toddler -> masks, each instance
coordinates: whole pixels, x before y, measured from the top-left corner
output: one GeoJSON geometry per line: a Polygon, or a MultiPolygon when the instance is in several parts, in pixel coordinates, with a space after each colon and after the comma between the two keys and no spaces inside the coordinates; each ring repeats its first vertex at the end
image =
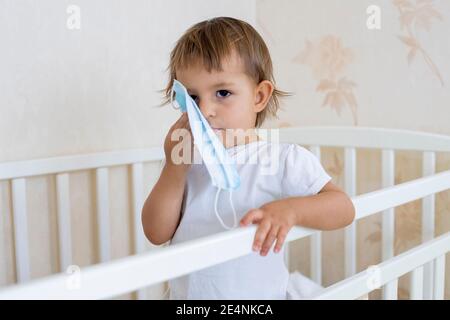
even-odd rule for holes
{"type": "Polygon", "coordinates": [[[296,144],[280,143],[261,138],[256,129],[260,128],[266,118],[276,115],[279,108],[279,99],[288,94],[275,88],[270,54],[263,40],[256,30],[246,22],[231,17],[217,17],[194,25],[178,40],[170,56],[170,79],[165,91],[165,104],[171,100],[174,79],[178,80],[186,89],[217,136],[223,144],[231,158],[235,159],[241,183],[232,198],[222,197],[217,198],[220,217],[214,213],[214,201],[217,189],[211,184],[211,179],[204,164],[192,162],[194,152],[188,156],[189,151],[194,147],[187,115],[183,113],[170,129],[164,141],[165,163],[158,180],[145,202],[142,212],[142,222],[145,235],[154,244],[159,245],[169,241],[174,244],[217,233],[233,227],[235,217],[240,227],[256,224],[257,228],[252,246],[254,253],[183,276],[169,281],[170,299],[287,299],[289,274],[283,259],[284,241],[290,229],[295,226],[326,230],[342,228],[350,224],[354,218],[354,208],[350,199],[341,189],[334,185],[316,157],[306,149],[296,144]],[[259,159],[267,159],[268,154],[271,170],[267,170],[267,160],[263,165],[259,159]],[[178,155],[186,159],[187,154],[190,161],[179,161],[178,155]]]}

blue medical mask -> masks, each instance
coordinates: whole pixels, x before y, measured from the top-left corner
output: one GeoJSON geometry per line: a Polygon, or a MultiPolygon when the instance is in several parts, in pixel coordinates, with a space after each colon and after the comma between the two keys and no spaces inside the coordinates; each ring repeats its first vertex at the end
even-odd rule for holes
{"type": "Polygon", "coordinates": [[[234,161],[230,156],[222,143],[212,129],[195,102],[190,96],[184,86],[175,79],[171,91],[171,103],[173,107],[187,113],[192,135],[194,140],[194,144],[197,148],[204,162],[212,181],[212,184],[218,188],[215,199],[215,203],[214,207],[216,216],[221,224],[225,229],[231,229],[237,227],[237,218],[232,199],[232,191],[236,189],[240,186],[240,178],[234,161]],[[232,227],[228,227],[221,218],[217,210],[217,205],[219,194],[222,189],[228,190],[230,197],[230,203],[233,213],[234,223],[232,227]],[[175,97],[178,107],[175,107],[173,103],[173,95],[175,91],[175,97]]]}

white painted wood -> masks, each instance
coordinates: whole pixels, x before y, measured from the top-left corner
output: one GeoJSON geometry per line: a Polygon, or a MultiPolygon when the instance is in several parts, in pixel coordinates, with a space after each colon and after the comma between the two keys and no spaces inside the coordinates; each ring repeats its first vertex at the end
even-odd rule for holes
{"type": "MultiPolygon", "coordinates": [[[[391,209],[384,210],[382,214],[382,261],[386,260],[394,256],[394,249],[395,223],[394,208],[389,208],[391,209]]],[[[395,169],[395,159],[393,150],[382,150],[382,187],[384,188],[389,187],[394,185],[395,169]]]]}
{"type": "Polygon", "coordinates": [[[19,283],[28,281],[30,278],[30,266],[29,253],[28,232],[28,228],[26,200],[26,182],[24,178],[12,179],[12,201],[13,213],[15,254],[16,270],[16,276],[19,283]]]}
{"type": "Polygon", "coordinates": [[[164,151],[162,147],[152,147],[154,148],[142,149],[124,150],[120,151],[96,153],[90,154],[48,158],[35,160],[17,161],[0,163],[0,180],[41,175],[43,175],[82,170],[95,169],[103,167],[107,167],[130,164],[139,162],[154,161],[160,160],[164,158],[164,151]]]}
{"type": "Polygon", "coordinates": [[[383,287],[383,300],[397,300],[398,298],[398,281],[399,280],[395,279],[390,281],[384,286],[383,287]]]}
{"type": "MultiPolygon", "coordinates": [[[[165,299],[169,297],[170,295],[170,289],[168,281],[166,281],[165,283],[164,281],[165,291],[163,295],[162,295],[161,299],[165,299]]],[[[159,167],[159,175],[160,175],[166,163],[166,161],[165,157],[162,159],[161,159],[159,167]]],[[[285,252],[285,256],[284,257],[287,268],[289,269],[289,261],[288,257],[286,259],[286,254],[288,255],[289,253],[290,252],[285,252]]],[[[287,251],[289,250],[284,250],[287,251]]],[[[147,241],[146,239],[145,241],[147,241]]],[[[145,235],[144,236],[145,238],[145,235]]]]}
{"type": "Polygon", "coordinates": [[[289,272],[291,271],[292,267],[290,265],[290,244],[286,242],[284,245],[284,262],[289,272]]]}
{"type": "MultiPolygon", "coordinates": [[[[435,195],[431,193],[431,195],[424,197],[422,201],[422,241],[426,241],[430,240],[434,237],[435,223],[435,195]]],[[[423,157],[423,161],[422,176],[429,176],[435,174],[435,168],[436,158],[434,152],[424,152],[423,157]]]]}
{"type": "Polygon", "coordinates": [[[444,299],[445,277],[445,254],[443,254],[436,258],[434,262],[434,268],[433,272],[434,276],[433,293],[433,299],[438,300],[442,300],[444,299]]]}
{"type": "MultiPolygon", "coordinates": [[[[393,280],[397,279],[407,273],[421,266],[428,261],[432,260],[450,251],[450,232],[411,249],[377,265],[377,269],[379,274],[379,285],[382,286],[393,280]]],[[[335,284],[327,288],[313,299],[355,299],[374,290],[368,286],[369,281],[373,274],[364,271],[335,284]]]]}
{"type": "MultiPolygon", "coordinates": [[[[143,163],[133,163],[132,166],[132,198],[133,206],[134,228],[134,248],[135,254],[139,254],[145,252],[145,236],[143,232],[142,225],[141,215],[143,204],[143,163]]],[[[137,291],[137,300],[147,300],[145,288],[137,291]]]]}
{"type": "MultiPolygon", "coordinates": [[[[356,273],[356,221],[345,228],[345,276],[348,277],[356,273]]],[[[355,148],[347,147],[344,152],[345,188],[346,193],[351,197],[356,196],[356,152],[355,148]]]]}
{"type": "MultiPolygon", "coordinates": [[[[132,291],[142,287],[158,283],[251,253],[251,245],[256,229],[256,225],[248,228],[241,228],[167,247],[160,250],[153,250],[147,253],[83,269],[83,283],[80,290],[70,292],[65,288],[66,274],[58,275],[45,279],[37,280],[32,284],[9,288],[0,292],[0,298],[51,298],[56,296],[60,298],[105,298],[132,291]],[[243,247],[242,243],[249,243],[243,247]]],[[[407,182],[382,190],[375,191],[352,198],[356,211],[356,220],[360,219],[379,212],[393,206],[418,199],[430,193],[436,193],[450,188],[450,170],[430,176],[407,182]]],[[[379,265],[381,271],[384,270],[380,285],[384,284],[447,252],[450,246],[450,233],[420,246],[379,265]]],[[[367,276],[364,272],[346,279],[338,289],[333,285],[324,297],[343,298],[356,298],[368,293],[367,276]]],[[[286,242],[306,237],[318,231],[312,229],[293,227],[287,237],[286,242]]]]}
{"type": "MultiPolygon", "coordinates": [[[[415,200],[423,197],[429,194],[436,193],[450,188],[450,170],[448,170],[434,175],[410,181],[388,188],[353,197],[352,200],[356,210],[356,220],[363,218],[391,207],[415,200]]],[[[228,255],[226,251],[220,255],[221,262],[235,258],[235,250],[238,245],[244,243],[241,238],[235,238],[239,242],[234,242],[234,233],[230,232],[223,235],[230,241],[226,243],[233,249],[231,255],[228,255]]],[[[288,235],[288,241],[307,236],[315,232],[314,230],[295,227],[288,235]]],[[[248,250],[244,251],[244,255],[250,253],[252,234],[250,234],[248,250]]],[[[185,270],[183,266],[180,266],[180,272],[188,273],[194,270],[185,270]]],[[[204,265],[199,260],[199,265],[197,270],[213,264],[204,265]]],[[[357,292],[356,297],[362,296],[365,292],[357,292]]],[[[162,282],[169,278],[157,278],[162,282]]],[[[34,291],[35,286],[27,287],[32,291],[34,291]]],[[[206,239],[196,239],[201,243],[206,239]]],[[[49,284],[51,288],[55,284],[51,282],[49,284]]],[[[44,291],[36,290],[40,295],[44,291]]],[[[210,252],[217,252],[216,250],[221,248],[219,247],[210,252]]],[[[25,202],[15,201],[21,204],[25,202]]],[[[180,261],[184,261],[180,255],[180,261]]],[[[43,282],[45,287],[47,286],[46,282],[43,282]]],[[[148,282],[142,285],[149,285],[148,282]]],[[[24,292],[29,292],[27,288],[24,292]]],[[[96,267],[102,268],[100,265],[96,267]]],[[[57,286],[61,286],[60,282],[57,286]]],[[[104,293],[109,291],[101,291],[104,293]]],[[[175,277],[177,275],[171,274],[175,277]]],[[[8,291],[5,295],[10,293],[8,291]]]]}
{"type": "MultiPolygon", "coordinates": [[[[384,261],[394,256],[395,225],[395,217],[394,208],[390,208],[382,212],[382,260],[384,261]]],[[[393,150],[383,149],[382,152],[382,187],[384,188],[389,187],[394,185],[395,171],[395,156],[393,150]]],[[[382,292],[383,299],[388,300],[392,297],[397,294],[397,289],[395,288],[395,284],[389,284],[384,286],[382,292]]]]}
{"type": "Polygon", "coordinates": [[[132,165],[132,197],[133,205],[134,227],[134,245],[135,253],[141,253],[145,251],[145,236],[143,232],[141,216],[143,204],[143,163],[136,163],[132,165]]]}
{"type": "Polygon", "coordinates": [[[70,210],[69,176],[70,175],[66,173],[56,174],[57,209],[58,223],[59,249],[59,253],[60,271],[62,272],[66,271],[69,266],[72,265],[72,248],[71,233],[70,210]]]}
{"type": "MultiPolygon", "coordinates": [[[[280,130],[281,141],[294,139],[293,142],[306,145],[355,147],[378,148],[385,148],[403,150],[450,151],[450,137],[446,136],[401,130],[395,130],[375,128],[314,127],[310,128],[284,128],[280,130]]],[[[97,182],[104,181],[97,184],[97,194],[99,207],[99,227],[105,226],[100,220],[107,218],[108,222],[106,231],[103,229],[103,234],[107,233],[107,246],[110,246],[109,227],[109,217],[104,213],[109,211],[108,201],[103,201],[108,198],[107,188],[99,187],[106,183],[107,187],[107,173],[102,173],[101,169],[107,170],[107,166],[128,164],[136,162],[159,160],[164,158],[163,148],[152,148],[154,149],[127,150],[97,154],[63,157],[16,162],[0,163],[0,180],[15,178],[16,183],[22,177],[45,174],[97,168],[97,182]]],[[[389,208],[447,189],[450,176],[450,170],[430,177],[423,178],[390,188],[369,193],[363,196],[356,196],[352,199],[354,203],[358,219],[389,208]]],[[[296,229],[289,234],[296,234],[304,232],[304,237],[313,233],[315,231],[296,229]]],[[[102,258],[111,252],[105,249],[105,242],[100,240],[102,258]]],[[[19,205],[20,200],[13,200],[13,206],[26,208],[26,200],[19,205]]],[[[25,208],[19,216],[26,219],[26,210],[25,208]]],[[[16,235],[22,234],[24,229],[18,228],[16,235]]],[[[424,219],[430,222],[429,216],[424,213],[424,219]]],[[[424,206],[429,208],[429,204],[424,199],[424,206]]],[[[25,184],[23,180],[23,187],[16,188],[25,190],[25,184]]],[[[434,215],[434,197],[432,210],[434,215]]],[[[24,249],[19,249],[23,256],[24,249]]],[[[424,265],[424,272],[428,266],[424,265]]],[[[14,216],[15,221],[20,220],[14,216]]],[[[347,236],[351,238],[356,234],[347,236]]],[[[28,244],[25,248],[28,252],[28,244]]],[[[16,238],[16,249],[18,242],[16,238]]],[[[101,235],[101,239],[106,237],[101,235]]],[[[435,268],[439,268],[430,264],[435,268]]],[[[436,291],[436,287],[432,289],[436,291]]]]}
{"type": "Polygon", "coordinates": [[[280,141],[285,142],[298,143],[304,145],[311,145],[341,147],[370,148],[381,149],[408,150],[444,152],[450,152],[450,136],[414,131],[385,128],[361,127],[329,126],[313,126],[309,127],[300,127],[284,128],[280,129],[280,141]]]}
{"type": "MultiPolygon", "coordinates": [[[[434,237],[435,229],[435,194],[431,194],[422,199],[422,243],[430,240],[434,237]]],[[[431,261],[424,266],[424,299],[428,300],[433,299],[433,265],[434,261],[431,261]]],[[[434,152],[423,152],[422,171],[422,176],[427,176],[431,175],[435,173],[435,165],[436,161],[434,152]]]]}
{"type": "MultiPolygon", "coordinates": [[[[6,289],[0,290],[0,299],[102,299],[112,297],[138,289],[144,286],[152,285],[233,259],[250,254],[252,241],[257,227],[253,226],[246,228],[240,228],[170,246],[163,249],[150,251],[140,255],[131,256],[99,265],[87,267],[82,270],[82,276],[80,288],[76,290],[69,290],[66,286],[67,274],[59,274],[36,280],[27,284],[12,286],[6,289]],[[249,246],[242,246],[245,242],[249,246]]],[[[414,248],[378,265],[381,274],[380,285],[383,285],[418,267],[428,261],[444,254],[450,250],[450,232],[427,243],[414,248]]],[[[368,276],[366,272],[362,272],[326,289],[316,299],[354,299],[371,291],[367,284],[368,276]]],[[[307,236],[316,231],[306,228],[294,227],[288,235],[286,241],[291,241],[307,236]]]]}
{"type": "MultiPolygon", "coordinates": [[[[322,284],[322,232],[319,231],[310,236],[310,258],[311,278],[313,281],[320,285],[322,284]]],[[[311,146],[310,151],[316,156],[319,161],[321,160],[321,151],[319,146],[311,146]]]]}
{"type": "MultiPolygon", "coordinates": [[[[412,131],[381,128],[359,127],[331,127],[316,127],[284,128],[280,129],[279,136],[281,142],[289,142],[307,145],[366,148],[446,152],[450,152],[450,136],[412,131]]],[[[146,149],[136,149],[80,155],[31,160],[0,163],[0,180],[31,176],[91,169],[142,162],[160,160],[164,158],[164,151],[162,147],[154,147],[146,149]]]]}
{"type": "Polygon", "coordinates": [[[109,197],[108,168],[98,168],[96,171],[96,184],[97,206],[97,215],[99,242],[100,262],[105,262],[110,260],[111,256],[111,251],[110,247],[111,245],[110,228],[109,205],[109,197]]]}
{"type": "Polygon", "coordinates": [[[311,255],[311,279],[315,282],[320,285],[322,284],[322,234],[319,230],[318,232],[310,236],[311,241],[310,245],[311,255]]]}
{"type": "Polygon", "coordinates": [[[362,218],[363,217],[368,216],[374,212],[380,211],[412,201],[421,198],[430,194],[436,193],[448,189],[450,184],[450,170],[447,170],[434,175],[417,179],[403,183],[394,186],[360,195],[353,197],[353,203],[358,217],[362,218]]]}
{"type": "Polygon", "coordinates": [[[423,270],[424,270],[423,266],[420,266],[412,271],[410,277],[410,299],[413,300],[422,300],[423,298],[423,270]]]}

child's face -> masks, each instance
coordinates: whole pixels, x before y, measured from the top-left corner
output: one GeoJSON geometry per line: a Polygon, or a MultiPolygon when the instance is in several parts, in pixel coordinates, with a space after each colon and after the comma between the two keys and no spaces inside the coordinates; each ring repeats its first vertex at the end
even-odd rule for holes
{"type": "MultiPolygon", "coordinates": [[[[255,124],[257,113],[264,109],[273,90],[272,84],[268,81],[262,81],[258,86],[244,71],[244,66],[236,54],[232,54],[229,59],[223,61],[222,64],[223,71],[212,71],[210,73],[200,64],[195,65],[176,71],[176,77],[187,89],[189,94],[196,102],[204,116],[226,147],[232,146],[236,144],[230,138],[225,139],[225,128],[230,134],[230,129],[242,129],[246,132],[247,140],[252,141],[257,136],[254,132],[255,124]]],[[[241,132],[232,130],[235,137],[238,136],[239,141],[243,141],[241,132]]],[[[242,142],[237,144],[246,143],[242,142]]]]}

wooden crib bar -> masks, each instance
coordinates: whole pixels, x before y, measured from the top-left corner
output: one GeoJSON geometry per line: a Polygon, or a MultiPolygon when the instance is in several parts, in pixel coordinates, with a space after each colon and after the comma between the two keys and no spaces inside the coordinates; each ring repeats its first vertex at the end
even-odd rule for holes
{"type": "Polygon", "coordinates": [[[24,178],[12,179],[12,191],[13,197],[12,202],[13,206],[14,228],[15,252],[16,263],[17,281],[18,283],[25,282],[30,279],[30,263],[29,258],[28,235],[28,230],[26,200],[26,182],[24,178]]]}
{"type": "MultiPolygon", "coordinates": [[[[66,270],[72,263],[72,254],[69,189],[69,173],[74,171],[94,169],[96,177],[96,190],[100,261],[105,262],[111,260],[111,249],[108,180],[108,168],[117,165],[131,165],[131,178],[133,214],[133,241],[135,253],[144,253],[146,240],[141,227],[141,210],[143,203],[143,163],[164,160],[164,153],[162,147],[145,149],[129,150],[43,159],[0,163],[0,180],[12,179],[12,196],[17,282],[21,283],[30,280],[30,268],[27,225],[26,194],[26,177],[56,173],[57,203],[60,271],[66,270]]],[[[311,146],[310,150],[320,159],[322,146],[345,147],[345,190],[351,197],[356,196],[356,148],[378,148],[382,150],[382,185],[384,189],[394,184],[395,158],[395,150],[418,150],[423,152],[423,176],[435,174],[436,152],[450,152],[450,137],[411,131],[379,128],[317,127],[279,129],[281,142],[288,142],[311,146]]],[[[391,207],[384,210],[382,214],[382,250],[383,260],[394,256],[395,209],[391,207]]],[[[348,278],[357,272],[356,261],[356,222],[345,229],[345,273],[348,278]]],[[[422,198],[422,238],[424,242],[434,238],[434,205],[435,197],[433,193],[422,198]]],[[[322,284],[322,232],[316,232],[311,234],[311,278],[322,284]]],[[[413,278],[422,279],[423,285],[422,292],[414,295],[429,298],[435,297],[435,290],[441,290],[432,284],[436,282],[434,272],[438,267],[431,260],[413,278]]],[[[398,285],[394,280],[386,285],[383,294],[385,298],[394,295],[398,285]]],[[[144,298],[144,290],[138,292],[138,298],[144,298]]],[[[289,251],[286,249],[286,261],[289,262],[289,251]]]]}
{"type": "Polygon", "coordinates": [[[109,203],[109,193],[108,189],[109,185],[108,180],[108,168],[97,168],[96,171],[96,196],[97,202],[97,219],[99,239],[100,258],[100,262],[105,262],[111,260],[111,250],[110,245],[111,241],[110,230],[109,203]]]}
{"type": "MultiPolygon", "coordinates": [[[[348,277],[356,273],[356,220],[353,223],[345,228],[345,276],[348,277]]],[[[355,148],[351,147],[346,147],[344,155],[345,185],[345,190],[350,197],[356,196],[356,152],[355,148]]]]}
{"type": "MultiPolygon", "coordinates": [[[[311,279],[317,283],[321,285],[322,283],[322,232],[319,231],[315,233],[310,237],[310,261],[311,279]]],[[[320,146],[311,146],[310,151],[317,157],[320,162],[321,159],[321,153],[320,146]]]]}
{"type": "Polygon", "coordinates": [[[423,290],[424,286],[423,281],[423,275],[424,271],[423,270],[423,266],[420,266],[412,271],[411,273],[410,280],[410,300],[422,300],[423,298],[423,290]]]}
{"type": "Polygon", "coordinates": [[[435,288],[433,298],[438,300],[443,298],[443,292],[445,265],[445,255],[450,249],[450,232],[421,245],[381,263],[375,267],[377,271],[373,272],[364,271],[337,283],[327,288],[314,298],[317,299],[356,299],[372,291],[377,288],[367,284],[375,284],[381,286],[389,286],[385,290],[386,294],[385,298],[393,300],[397,299],[398,278],[412,270],[414,282],[413,289],[414,298],[420,298],[420,289],[421,285],[420,268],[426,263],[434,260],[438,266],[435,270],[438,277],[435,278],[435,288]]]}
{"type": "MultiPolygon", "coordinates": [[[[395,225],[395,208],[390,208],[382,212],[382,260],[384,261],[394,256],[395,225]]],[[[395,154],[393,149],[382,149],[382,187],[384,188],[389,187],[394,185],[395,171],[395,154]]],[[[382,295],[384,299],[390,300],[397,292],[398,284],[396,280],[388,283],[383,289],[382,295]]]]}
{"type": "MultiPolygon", "coordinates": [[[[133,215],[133,228],[134,250],[135,254],[140,254],[145,252],[145,244],[146,238],[143,232],[142,224],[141,219],[141,213],[143,205],[143,163],[133,163],[132,166],[132,193],[133,215]]],[[[137,292],[137,300],[146,300],[146,291],[142,289],[137,292]]]]}
{"type": "MultiPolygon", "coordinates": [[[[12,286],[0,291],[0,299],[29,298],[73,298],[100,299],[110,297],[161,282],[251,253],[251,245],[256,229],[256,225],[248,228],[241,228],[174,245],[164,248],[106,263],[83,268],[83,285],[77,290],[70,290],[66,287],[67,275],[59,274],[31,281],[25,284],[12,286]],[[245,242],[249,246],[242,246],[245,242]],[[220,255],[214,254],[219,251],[220,255]],[[151,268],[152,272],[147,272],[151,268]]],[[[388,188],[353,197],[352,200],[356,210],[356,221],[391,207],[400,205],[450,188],[450,170],[433,175],[410,181],[388,188]]],[[[404,253],[378,266],[386,269],[387,275],[383,284],[396,279],[404,272],[404,268],[400,270],[399,265],[408,268],[416,268],[424,263],[444,254],[450,249],[450,234],[446,238],[440,237],[420,247],[406,258],[404,253]]],[[[306,237],[315,234],[316,230],[299,227],[295,227],[289,232],[286,242],[306,237]]],[[[440,285],[434,287],[434,298],[442,295],[443,263],[440,259],[435,266],[435,283],[440,285]]],[[[359,279],[356,283],[347,284],[356,292],[347,292],[341,288],[331,287],[345,297],[354,294],[361,293],[361,284],[359,279]]],[[[395,286],[390,292],[387,297],[394,297],[395,286]]],[[[354,280],[353,276],[344,281],[354,280]]]]}
{"type": "MultiPolygon", "coordinates": [[[[422,242],[428,241],[434,238],[435,232],[435,194],[430,195],[422,199],[422,242]]],[[[424,299],[432,299],[433,295],[433,261],[431,261],[424,266],[424,299]]],[[[429,151],[424,151],[423,154],[422,175],[427,176],[431,175],[435,173],[435,167],[436,159],[435,152],[429,151]]]]}
{"type": "Polygon", "coordinates": [[[56,175],[57,208],[58,222],[59,250],[59,254],[60,270],[66,270],[72,263],[72,244],[71,233],[70,210],[70,199],[69,178],[69,174],[65,173],[56,175]]]}
{"type": "Polygon", "coordinates": [[[445,276],[445,251],[443,254],[433,261],[434,268],[433,271],[434,276],[433,279],[434,280],[433,287],[433,295],[432,299],[438,300],[442,300],[444,298],[445,276]]]}

